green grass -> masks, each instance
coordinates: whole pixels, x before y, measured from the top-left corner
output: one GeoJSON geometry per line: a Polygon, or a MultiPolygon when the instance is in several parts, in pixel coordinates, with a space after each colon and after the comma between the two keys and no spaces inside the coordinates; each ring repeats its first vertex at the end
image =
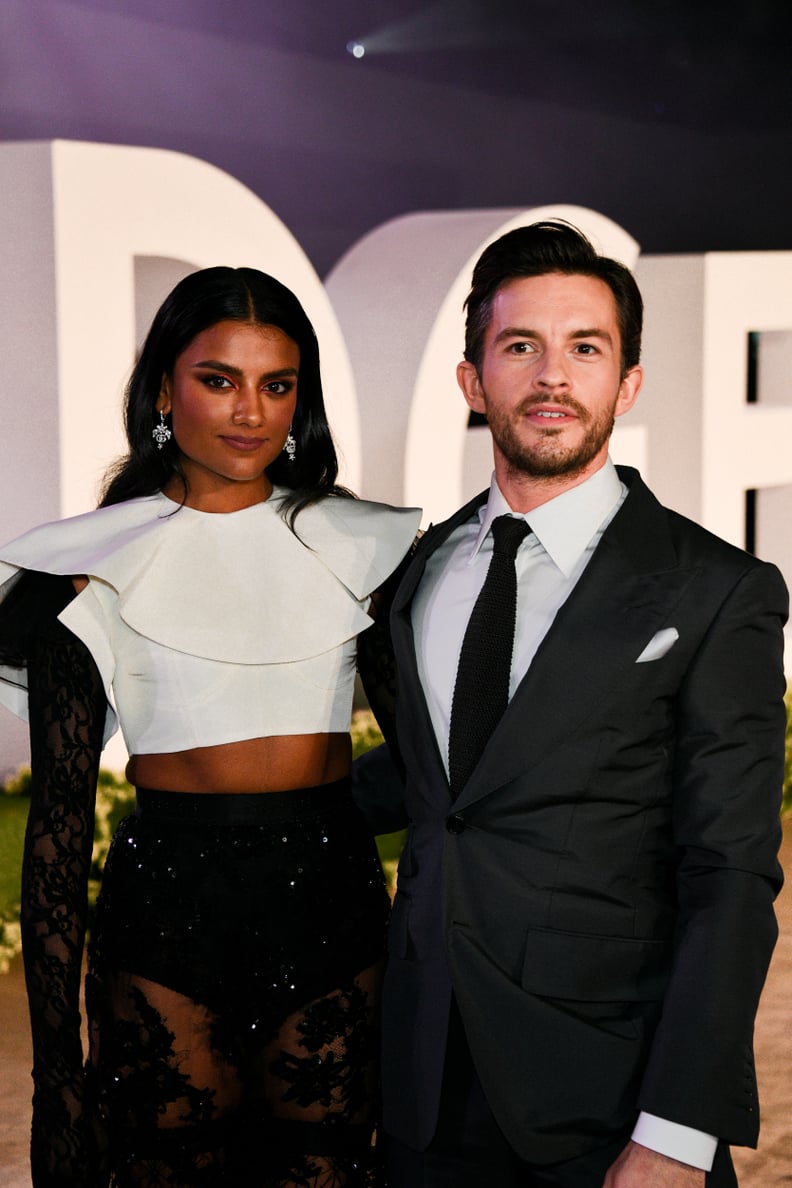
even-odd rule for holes
{"type": "MultiPolygon", "coordinates": [[[[395,892],[398,861],[406,839],[406,830],[378,836],[375,840],[391,897],[395,892]]],[[[353,715],[352,724],[353,755],[355,758],[371,748],[380,744],[383,740],[373,714],[368,710],[359,710],[353,715]]]]}
{"type": "Polygon", "coordinates": [[[29,803],[27,799],[0,794],[0,975],[6,972],[10,962],[19,951],[21,946],[19,923],[20,878],[23,843],[29,803]]]}
{"type": "Polygon", "coordinates": [[[24,835],[29,803],[27,799],[0,795],[0,913],[11,904],[18,904],[20,896],[20,873],[24,835]]]}

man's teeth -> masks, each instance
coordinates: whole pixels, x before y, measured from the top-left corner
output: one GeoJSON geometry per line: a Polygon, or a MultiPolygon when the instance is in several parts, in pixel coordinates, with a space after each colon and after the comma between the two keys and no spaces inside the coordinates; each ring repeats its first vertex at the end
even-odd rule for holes
{"type": "Polygon", "coordinates": [[[562,411],[554,411],[536,410],[536,415],[547,418],[560,418],[566,416],[566,413],[562,411]]]}

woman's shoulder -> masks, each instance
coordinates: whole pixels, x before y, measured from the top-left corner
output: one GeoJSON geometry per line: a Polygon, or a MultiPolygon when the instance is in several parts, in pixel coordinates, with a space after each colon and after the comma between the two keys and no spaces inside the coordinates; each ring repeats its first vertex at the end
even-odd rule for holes
{"type": "Polygon", "coordinates": [[[141,530],[157,523],[164,513],[164,496],[154,494],[39,525],[0,547],[0,582],[18,569],[32,570],[54,575],[73,575],[90,573],[96,559],[118,551],[139,537],[141,530]]]}
{"type": "MultiPolygon", "coordinates": [[[[422,513],[420,508],[396,506],[380,502],[367,500],[348,495],[330,494],[300,510],[295,520],[295,530],[302,537],[304,528],[318,534],[324,530],[360,538],[378,533],[386,542],[389,537],[399,540],[407,536],[412,540],[418,528],[422,513]]],[[[283,495],[283,489],[276,488],[273,494],[277,497],[283,495]]]]}
{"type": "Polygon", "coordinates": [[[421,509],[394,506],[378,502],[330,495],[304,509],[296,518],[294,526],[296,534],[358,598],[365,597],[381,585],[409,550],[417,532],[421,517],[421,509]]]}

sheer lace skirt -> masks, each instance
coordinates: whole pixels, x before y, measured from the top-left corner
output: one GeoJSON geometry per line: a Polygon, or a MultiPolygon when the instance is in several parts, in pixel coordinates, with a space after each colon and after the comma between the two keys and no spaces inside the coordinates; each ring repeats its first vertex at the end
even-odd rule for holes
{"type": "Polygon", "coordinates": [[[108,1161],[114,1185],[180,1186],[225,1185],[339,1188],[378,1183],[372,1140],[377,1097],[379,988],[388,900],[372,839],[343,784],[295,792],[240,796],[139,791],[138,811],[119,825],[107,863],[92,944],[87,996],[91,1043],[90,1070],[108,1137],[108,1161]]]}

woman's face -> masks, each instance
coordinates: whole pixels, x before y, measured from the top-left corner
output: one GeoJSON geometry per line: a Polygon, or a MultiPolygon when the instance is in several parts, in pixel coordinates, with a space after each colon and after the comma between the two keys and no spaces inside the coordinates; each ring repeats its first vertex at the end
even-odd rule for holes
{"type": "MultiPolygon", "coordinates": [[[[164,377],[156,410],[171,414],[172,430],[188,485],[187,505],[200,510],[218,512],[238,510],[268,498],[273,487],[264,471],[281,453],[296,409],[300,353],[297,344],[278,327],[225,320],[214,325],[196,336],[175,362],[172,375],[164,377]]],[[[178,497],[179,483],[167,484],[164,492],[178,497]]]]}

